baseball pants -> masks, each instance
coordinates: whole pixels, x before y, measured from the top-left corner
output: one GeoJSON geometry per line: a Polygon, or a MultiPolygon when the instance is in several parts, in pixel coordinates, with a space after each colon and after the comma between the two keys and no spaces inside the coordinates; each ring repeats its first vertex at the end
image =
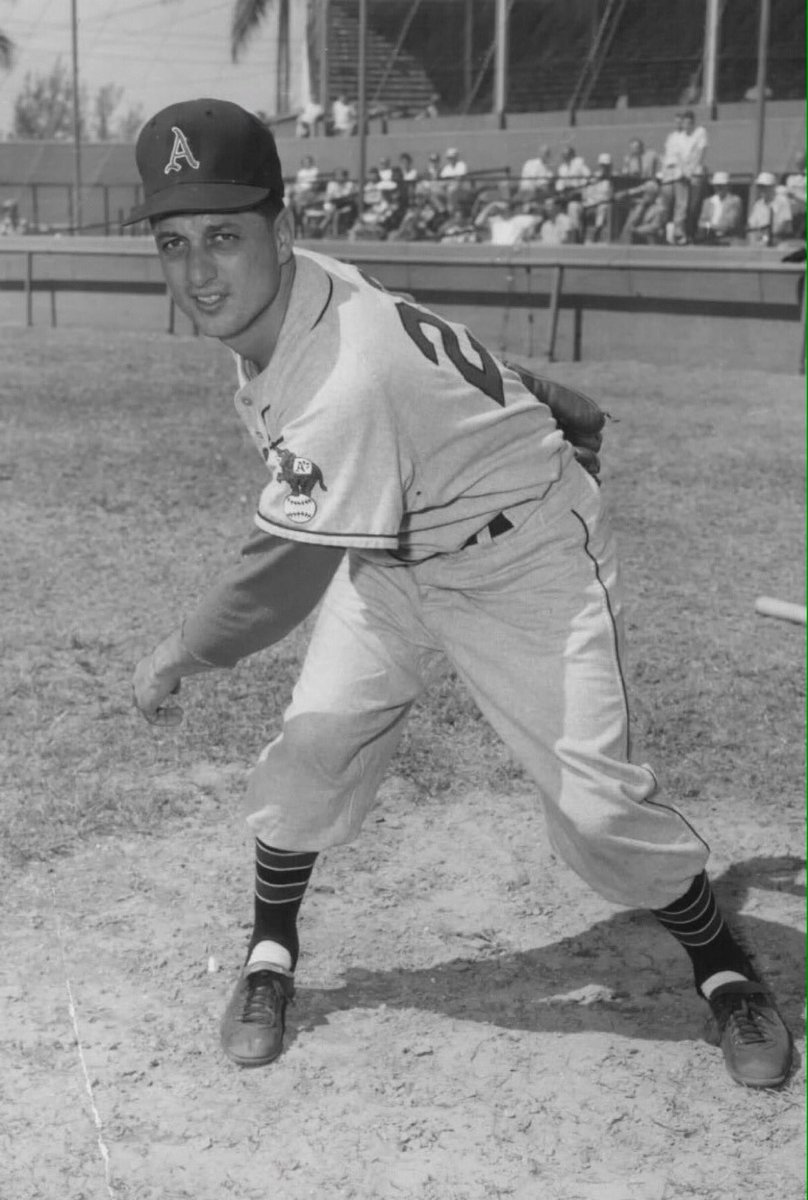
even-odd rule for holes
{"type": "Polygon", "coordinates": [[[657,783],[649,767],[631,763],[626,692],[621,661],[621,594],[614,540],[598,486],[575,462],[541,500],[505,512],[515,527],[494,539],[489,536],[458,552],[413,565],[394,565],[390,555],[361,551],[347,553],[325,596],[281,733],[261,754],[247,788],[247,821],[254,835],[279,848],[316,851],[354,839],[373,804],[413,703],[449,663],[469,690],[483,714],[536,782],[553,848],[591,887],[615,904],[660,909],[681,896],[705,865],[709,849],[678,811],[653,799],[657,783]]]}

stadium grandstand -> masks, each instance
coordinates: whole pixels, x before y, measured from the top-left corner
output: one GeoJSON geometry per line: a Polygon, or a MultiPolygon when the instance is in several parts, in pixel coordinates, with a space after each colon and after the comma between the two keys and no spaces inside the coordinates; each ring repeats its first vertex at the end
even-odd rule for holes
{"type": "MultiPolygon", "coordinates": [[[[678,111],[688,107],[709,138],[699,193],[706,195],[713,172],[727,173],[749,212],[757,172],[770,172],[780,188],[796,170],[805,145],[805,0],[768,0],[771,15],[765,60],[765,123],[758,98],[760,0],[620,0],[506,0],[508,31],[504,111],[497,111],[496,0],[367,0],[365,96],[366,137],[342,138],[334,126],[335,101],[357,111],[360,0],[309,3],[305,31],[308,66],[304,88],[286,71],[298,48],[285,41],[284,3],[269,7],[268,19],[277,20],[277,110],[262,114],[283,142],[282,154],[293,196],[296,170],[304,157],[312,158],[319,176],[314,199],[321,205],[327,183],[341,168],[364,186],[364,170],[409,155],[417,179],[428,175],[430,161],[457,147],[474,187],[477,212],[502,182],[517,188],[523,165],[546,145],[556,165],[569,142],[594,175],[599,160],[610,160],[613,190],[623,195],[640,182],[621,171],[633,138],[662,158],[678,111]],[[715,54],[710,68],[706,52],[705,12],[713,7],[718,19],[715,54]],[[314,110],[315,118],[305,125],[306,110],[314,110]]],[[[60,232],[75,229],[75,152],[71,142],[0,142],[0,201],[4,205],[6,232],[60,232]]],[[[81,148],[81,226],[89,233],[118,233],[121,218],[138,198],[138,183],[130,144],[85,142],[81,148]]],[[[617,238],[629,204],[613,210],[608,237],[617,238]]]]}

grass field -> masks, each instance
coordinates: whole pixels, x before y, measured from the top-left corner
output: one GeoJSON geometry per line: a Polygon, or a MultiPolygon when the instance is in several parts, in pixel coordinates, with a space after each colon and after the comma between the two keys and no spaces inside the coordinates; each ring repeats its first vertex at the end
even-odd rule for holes
{"type": "MultiPolygon", "coordinates": [[[[2,524],[7,603],[2,670],[6,732],[1,846],[13,862],[51,854],[99,832],[154,826],[153,801],[145,782],[169,763],[181,771],[201,756],[249,763],[279,719],[303,648],[305,631],[228,675],[192,683],[193,699],[181,738],[157,741],[129,710],[129,677],[133,662],[191,606],[217,571],[232,559],[248,531],[264,468],[233,415],[229,356],[204,341],[160,336],[5,330],[1,335],[7,364],[2,383],[2,524]]],[[[638,365],[557,366],[553,372],[593,391],[615,418],[606,432],[603,478],[616,514],[626,572],[635,735],[675,793],[698,800],[729,793],[773,805],[799,801],[802,791],[802,640],[798,629],[755,616],[753,602],[760,593],[803,600],[803,411],[800,380],[785,376],[677,371],[638,365]]],[[[520,785],[520,773],[451,681],[422,704],[396,765],[429,794],[481,782],[493,786],[520,785]]]]}
{"type": "MultiPolygon", "coordinates": [[[[715,1052],[693,1041],[700,1014],[681,959],[633,914],[615,915],[547,852],[528,781],[451,677],[416,710],[365,840],[323,857],[304,921],[307,951],[290,1049],[270,1073],[234,1073],[217,1057],[215,1023],[228,986],[214,971],[237,966],[250,891],[237,805],[245,771],[277,727],[305,646],[306,629],[232,671],[186,682],[184,725],[168,733],[145,725],[130,707],[130,674],[135,661],[172,627],[247,536],[265,468],[234,416],[230,357],[205,341],[152,334],[2,329],[0,491],[4,589],[0,846],[8,951],[0,985],[7,1002],[8,1100],[0,1100],[0,1127],[10,1137],[5,1179],[15,1200],[55,1195],[155,1200],[182,1198],[416,1200],[729,1200],[752,1189],[758,1200],[795,1200],[803,1187],[800,1074],[782,1094],[749,1094],[728,1083],[715,1052]],[[66,1023],[60,961],[72,979],[99,1120],[97,1140],[66,1023]],[[112,1158],[106,1193],[96,1141],[103,1137],[112,1158]]],[[[761,593],[804,603],[804,382],[794,376],[621,364],[554,365],[547,372],[595,394],[611,414],[603,453],[605,490],[614,511],[624,563],[636,753],[653,764],[665,792],[710,840],[723,897],[743,918],[801,1040],[800,870],[804,847],[804,629],[754,614],[761,593]]]]}

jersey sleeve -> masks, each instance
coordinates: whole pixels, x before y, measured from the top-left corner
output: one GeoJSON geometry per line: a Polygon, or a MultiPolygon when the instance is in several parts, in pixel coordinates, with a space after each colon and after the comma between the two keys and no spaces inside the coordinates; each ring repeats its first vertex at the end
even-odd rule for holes
{"type": "Polygon", "coordinates": [[[341,551],[312,546],[299,545],[256,531],[243,549],[240,558],[205,595],[195,610],[183,622],[181,632],[183,646],[193,659],[212,667],[231,667],[244,658],[279,641],[309,615],[324,593],[342,557],[341,551]]]}
{"type": "Polygon", "coordinates": [[[405,491],[410,468],[381,386],[376,389],[367,380],[357,388],[350,380],[338,379],[296,415],[293,410],[283,423],[280,437],[269,432],[269,448],[265,457],[271,478],[261,493],[255,520],[261,530],[292,540],[334,546],[379,549],[396,549],[405,508],[405,491]]]}

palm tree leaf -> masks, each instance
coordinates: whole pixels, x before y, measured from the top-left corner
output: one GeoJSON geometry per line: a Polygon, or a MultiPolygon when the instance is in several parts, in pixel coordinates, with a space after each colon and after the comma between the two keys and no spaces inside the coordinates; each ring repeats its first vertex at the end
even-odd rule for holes
{"type": "Polygon", "coordinates": [[[4,68],[8,68],[12,65],[14,50],[14,46],[10,38],[6,35],[0,32],[0,67],[4,68]]]}
{"type": "Polygon", "coordinates": [[[265,18],[273,0],[235,0],[231,21],[231,59],[235,62],[252,34],[265,18]]]}

